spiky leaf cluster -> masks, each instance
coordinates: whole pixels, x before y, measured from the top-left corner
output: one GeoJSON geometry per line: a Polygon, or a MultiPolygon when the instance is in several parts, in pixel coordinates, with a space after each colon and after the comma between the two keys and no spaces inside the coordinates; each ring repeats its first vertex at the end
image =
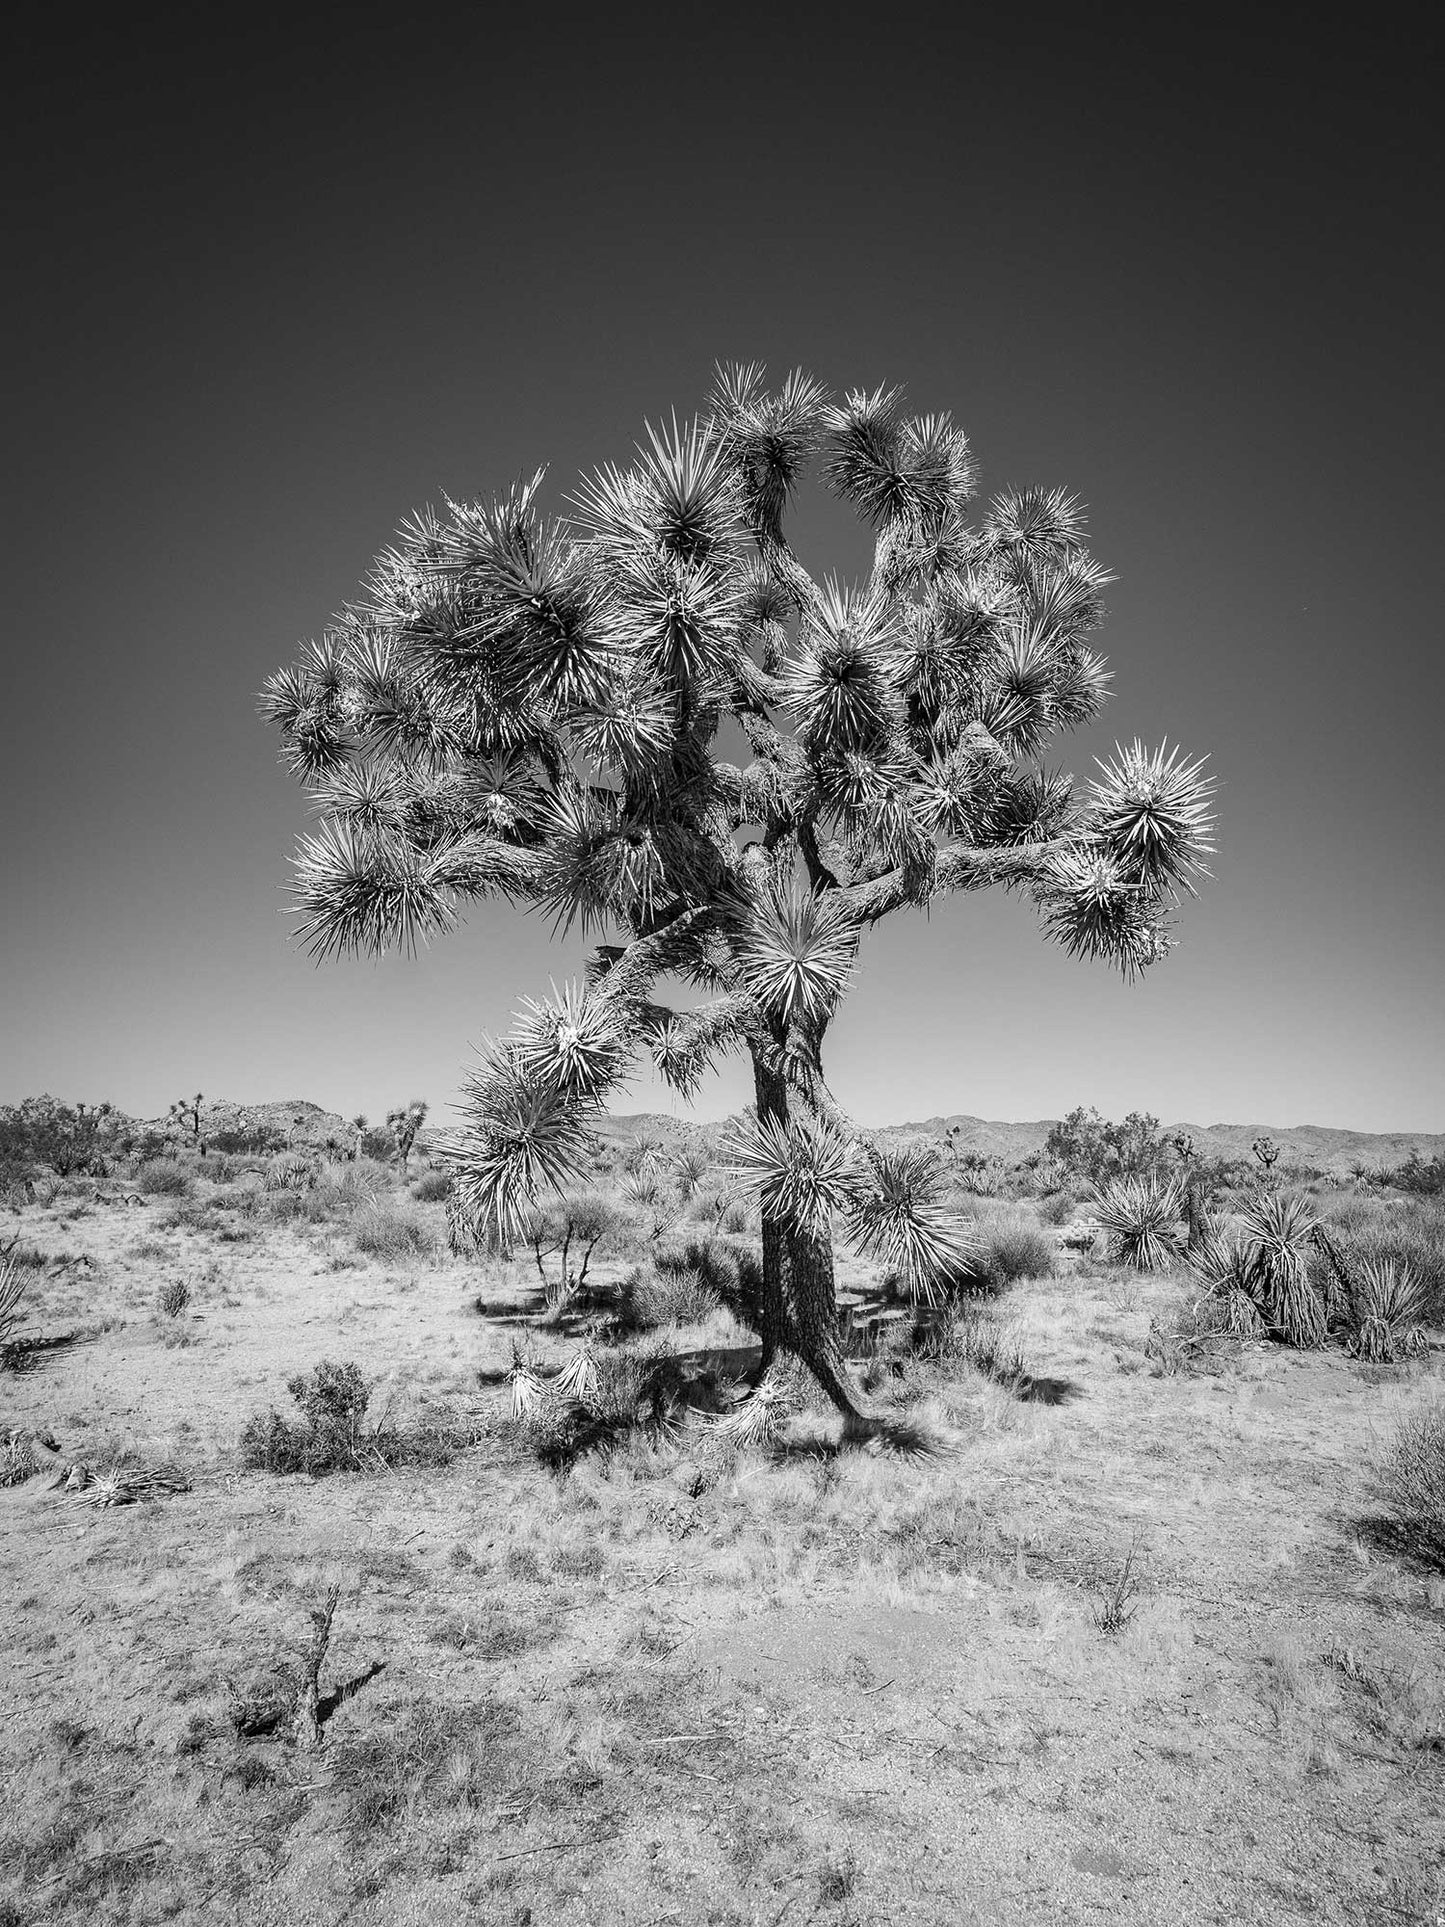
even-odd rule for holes
{"type": "Polygon", "coordinates": [[[822,1116],[821,1043],[850,980],[860,933],[879,917],[950,891],[1002,885],[1033,897],[1049,937],[1133,974],[1165,953],[1167,915],[1197,881],[1210,846],[1209,787],[1200,764],[1173,750],[1120,749],[1083,793],[1045,761],[1055,738],[1098,714],[1109,676],[1093,644],[1109,577],[1088,552],[1082,506],[1058,490],[1005,493],[975,514],[976,470],[966,437],[945,414],[910,415],[898,389],[857,390],[837,399],[801,371],[773,389],[757,366],[722,370],[704,416],[648,427],[632,461],[582,478],[560,514],[545,507],[540,472],[487,503],[451,502],[412,517],[326,632],[266,684],[260,705],[319,815],[295,862],[301,936],[318,956],[410,946],[446,931],[479,899],[537,906],[597,941],[588,990],[530,1010],[473,1082],[459,1190],[499,1229],[532,1185],[566,1178],[586,1137],[589,1113],[639,1056],[688,1093],[723,1052],[744,1048],[813,1115],[822,1116]],[[786,514],[811,472],[853,508],[875,539],[873,570],[858,584],[814,581],[788,545],[786,514]],[[665,978],[682,979],[702,1001],[660,1001],[665,978]]]}

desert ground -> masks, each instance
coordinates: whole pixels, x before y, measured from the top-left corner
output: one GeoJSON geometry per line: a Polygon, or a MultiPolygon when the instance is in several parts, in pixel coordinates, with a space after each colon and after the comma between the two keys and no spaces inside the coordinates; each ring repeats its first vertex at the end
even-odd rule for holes
{"type": "MultiPolygon", "coordinates": [[[[838,1279],[855,1312],[856,1369],[871,1400],[915,1419],[925,1446],[841,1448],[838,1419],[803,1386],[771,1441],[730,1445],[706,1405],[753,1338],[733,1312],[695,1288],[651,1327],[615,1312],[655,1239],[704,1234],[707,1174],[691,1202],[636,1183],[578,1298],[549,1309],[533,1256],[449,1251],[444,1181],[415,1155],[409,1168],[317,1150],[289,1181],[278,1158],[186,1154],[13,1192],[0,1237],[25,1277],[24,1322],[0,1372],[0,1434],[12,1456],[0,1509],[5,1718],[0,1736],[0,1922],[493,1923],[741,1924],[1159,1922],[1445,1923],[1445,1575],[1390,1525],[1381,1479],[1399,1425],[1441,1399],[1441,1296],[1431,1299],[1427,1349],[1388,1363],[1211,1332],[1187,1263],[1135,1272],[1079,1233],[1087,1205],[959,1190],[963,1209],[1023,1258],[926,1331],[843,1251],[838,1279]],[[325,1361],[356,1364],[371,1393],[349,1460],[331,1472],[266,1470],[255,1419],[302,1425],[289,1384],[325,1361]],[[587,1338],[618,1384],[684,1387],[587,1438],[559,1431],[555,1408],[514,1418],[516,1358],[544,1388],[587,1338]]],[[[1347,1229],[1408,1214],[1439,1238],[1442,1204],[1315,1178],[1304,1189],[1347,1229]]],[[[621,1198],[626,1145],[599,1157],[598,1188],[621,1198]]]]}

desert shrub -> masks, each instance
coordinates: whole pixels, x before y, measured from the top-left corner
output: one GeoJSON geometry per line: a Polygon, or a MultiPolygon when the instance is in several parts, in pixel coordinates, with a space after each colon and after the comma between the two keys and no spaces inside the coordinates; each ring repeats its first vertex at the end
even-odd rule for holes
{"type": "Polygon", "coordinates": [[[1385,1456],[1380,1473],[1380,1492],[1397,1528],[1410,1552],[1445,1569],[1445,1403],[1437,1401],[1403,1420],[1385,1456]]]}
{"type": "Polygon", "coordinates": [[[452,1192],[452,1178],[450,1173],[444,1170],[433,1170],[420,1174],[412,1188],[412,1195],[420,1203],[445,1202],[452,1192]]]}
{"type": "Polygon", "coordinates": [[[302,1423],[290,1423],[274,1410],[253,1416],[241,1434],[240,1455],[244,1466],[278,1473],[300,1471],[320,1474],[359,1466],[363,1447],[378,1443],[377,1434],[368,1439],[362,1429],[372,1390],[357,1364],[322,1361],[309,1373],[294,1376],[287,1388],[299,1407],[302,1423]]]}
{"type": "Polygon", "coordinates": [[[412,1212],[372,1203],[357,1213],[351,1228],[352,1240],[357,1250],[370,1257],[387,1262],[403,1262],[433,1254],[436,1242],[432,1230],[412,1212]]]}
{"type": "Polygon", "coordinates": [[[1136,1269],[1152,1271],[1162,1268],[1177,1245],[1177,1226],[1184,1210],[1184,1194],[1179,1182],[1151,1175],[1114,1178],[1097,1189],[1094,1201],[1094,1215],[1101,1229],[1111,1237],[1117,1261],[1136,1269]]]}
{"type": "Polygon", "coordinates": [[[192,1187],[192,1174],[189,1168],[174,1158],[159,1157],[143,1160],[135,1175],[134,1182],[136,1191],[149,1196],[188,1196],[192,1187]]]}
{"type": "Polygon", "coordinates": [[[265,1157],[286,1147],[286,1132],[272,1125],[259,1124],[252,1126],[228,1127],[206,1132],[206,1141],[211,1151],[240,1156],[265,1157]]]}
{"type": "Polygon", "coordinates": [[[106,1158],[119,1150],[122,1123],[110,1103],[68,1105],[48,1095],[23,1100],[19,1105],[0,1107],[0,1161],[26,1170],[43,1165],[62,1177],[77,1171],[104,1169],[106,1158]]]}
{"type": "Polygon", "coordinates": [[[308,1190],[316,1182],[319,1175],[319,1165],[310,1155],[296,1151],[285,1151],[270,1159],[265,1176],[265,1188],[272,1192],[308,1190]]]}
{"type": "Polygon", "coordinates": [[[965,1287],[998,1293],[1022,1279],[1051,1277],[1055,1271],[1056,1255],[1053,1242],[1031,1217],[1014,1207],[980,1218],[973,1230],[977,1249],[958,1281],[965,1287]]]}
{"type": "Polygon", "coordinates": [[[629,1426],[636,1420],[639,1407],[648,1396],[657,1363],[624,1348],[606,1348],[598,1351],[594,1356],[595,1376],[589,1403],[600,1424],[606,1427],[629,1426]]]}
{"type": "Polygon", "coordinates": [[[179,1317],[191,1302],[191,1292],[188,1284],[180,1279],[161,1284],[156,1296],[156,1309],[162,1316],[173,1319],[179,1317]]]}
{"type": "Polygon", "coordinates": [[[1403,1164],[1385,1174],[1385,1181],[1399,1189],[1420,1195],[1438,1197],[1445,1196],[1445,1154],[1439,1154],[1427,1161],[1421,1158],[1418,1150],[1414,1150],[1403,1164]]]}
{"type": "Polygon", "coordinates": [[[619,1314],[624,1327],[638,1330],[701,1322],[722,1305],[721,1296],[697,1267],[689,1265],[661,1266],[656,1261],[632,1267],[619,1286],[619,1314]]]}
{"type": "Polygon", "coordinates": [[[1160,1176],[1172,1161],[1173,1153],[1161,1135],[1158,1117],[1135,1111],[1116,1124],[1102,1118],[1096,1109],[1079,1106],[1051,1128],[1045,1142],[1044,1154],[1070,1173],[1099,1188],[1117,1178],[1160,1176]]]}
{"type": "MultiPolygon", "coordinates": [[[[1445,1208],[1432,1197],[1418,1196],[1389,1204],[1361,1197],[1343,1199],[1326,1214],[1326,1227],[1337,1244],[1348,1270],[1389,1262],[1406,1269],[1419,1280],[1421,1292],[1420,1323],[1434,1328],[1445,1324],[1445,1208]]],[[[1329,1290],[1327,1262],[1320,1253],[1311,1262],[1312,1275],[1320,1290],[1329,1290]]]]}
{"type": "Polygon", "coordinates": [[[619,1214],[610,1202],[596,1192],[577,1192],[564,1195],[528,1213],[521,1224],[521,1241],[531,1248],[548,1306],[555,1311],[583,1290],[592,1257],[599,1246],[618,1228],[619,1214]]]}
{"type": "Polygon", "coordinates": [[[1071,1191],[1059,1190],[1046,1193],[1040,1200],[1037,1207],[1039,1220],[1044,1224],[1060,1228],[1069,1222],[1075,1209],[1076,1202],[1071,1191]]]}
{"type": "Polygon", "coordinates": [[[963,1307],[951,1304],[921,1337],[919,1348],[922,1356],[948,1367],[965,1365],[992,1381],[1009,1388],[1021,1387],[1030,1377],[1019,1344],[997,1320],[972,1307],[963,1307]]]}

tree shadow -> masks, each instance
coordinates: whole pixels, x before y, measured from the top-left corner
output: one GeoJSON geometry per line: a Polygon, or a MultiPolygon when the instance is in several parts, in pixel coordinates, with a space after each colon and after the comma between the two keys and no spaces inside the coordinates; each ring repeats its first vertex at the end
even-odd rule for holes
{"type": "Polygon", "coordinates": [[[1083,1386],[1077,1382],[1061,1376],[1025,1374],[1010,1387],[1021,1401],[1053,1406],[1059,1406],[1073,1401],[1083,1396],[1083,1386]]]}
{"type": "Polygon", "coordinates": [[[0,1351],[0,1363],[7,1369],[16,1373],[34,1372],[50,1359],[67,1353],[79,1344],[100,1336],[100,1327],[74,1329],[62,1333],[10,1340],[0,1351]]]}

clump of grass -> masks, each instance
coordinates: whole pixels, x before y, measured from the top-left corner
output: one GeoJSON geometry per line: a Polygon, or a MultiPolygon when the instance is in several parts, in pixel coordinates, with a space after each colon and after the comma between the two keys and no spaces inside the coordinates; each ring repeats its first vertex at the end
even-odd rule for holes
{"type": "Polygon", "coordinates": [[[1021,1348],[998,1320],[972,1307],[950,1306],[923,1339],[920,1348],[923,1357],[946,1366],[966,1366],[1007,1389],[1019,1389],[1031,1381],[1021,1348]]]}
{"type": "Polygon", "coordinates": [[[1019,1211],[980,1218],[972,1232],[977,1248],[960,1283],[997,1294],[1020,1280],[1052,1277],[1056,1268],[1057,1257],[1053,1241],[1036,1223],[1019,1211]]]}
{"type": "Polygon", "coordinates": [[[619,1313],[623,1327],[635,1330],[702,1322],[723,1304],[717,1269],[702,1255],[704,1247],[689,1244],[684,1254],[661,1254],[646,1264],[632,1267],[619,1285],[619,1313]]]}
{"type": "Polygon", "coordinates": [[[412,1195],[419,1203],[445,1202],[452,1193],[452,1178],[450,1173],[444,1170],[431,1170],[420,1175],[412,1188],[412,1195]]]}
{"type": "Polygon", "coordinates": [[[518,1709],[493,1699],[452,1709],[413,1699],[399,1718],[374,1731],[345,1734],[330,1749],[331,1780],[346,1799],[348,1828],[358,1841],[393,1827],[424,1803],[482,1809],[499,1800],[516,1779],[516,1748],[523,1733],[518,1709]]]}
{"type": "Polygon", "coordinates": [[[135,1189],[144,1196],[188,1196],[192,1187],[192,1175],[189,1168],[174,1158],[155,1158],[144,1161],[137,1170],[134,1181],[135,1189]]]}
{"type": "Polygon", "coordinates": [[[399,1263],[431,1255],[435,1249],[435,1238],[430,1228],[411,1212],[372,1203],[358,1214],[351,1227],[354,1246],[365,1255],[390,1263],[399,1263]]]}
{"type": "Polygon", "coordinates": [[[1041,1223],[1055,1227],[1061,1227],[1069,1222],[1076,1207],[1075,1199],[1070,1191],[1060,1190],[1047,1193],[1038,1201],[1037,1210],[1041,1223]]]}
{"type": "Polygon", "coordinates": [[[1141,1580],[1138,1568],[1141,1543],[1136,1533],[1118,1575],[1105,1586],[1093,1608],[1094,1623],[1099,1631],[1107,1636],[1117,1635],[1126,1629],[1137,1613],[1141,1580]]]}
{"type": "Polygon", "coordinates": [[[178,1318],[191,1302],[190,1286],[184,1280],[174,1280],[161,1284],[156,1296],[156,1309],[162,1316],[172,1319],[178,1318]]]}
{"type": "Polygon", "coordinates": [[[1437,1401],[1402,1420],[1380,1470],[1380,1491],[1406,1549],[1423,1560],[1445,1569],[1445,1402],[1437,1401]]]}

